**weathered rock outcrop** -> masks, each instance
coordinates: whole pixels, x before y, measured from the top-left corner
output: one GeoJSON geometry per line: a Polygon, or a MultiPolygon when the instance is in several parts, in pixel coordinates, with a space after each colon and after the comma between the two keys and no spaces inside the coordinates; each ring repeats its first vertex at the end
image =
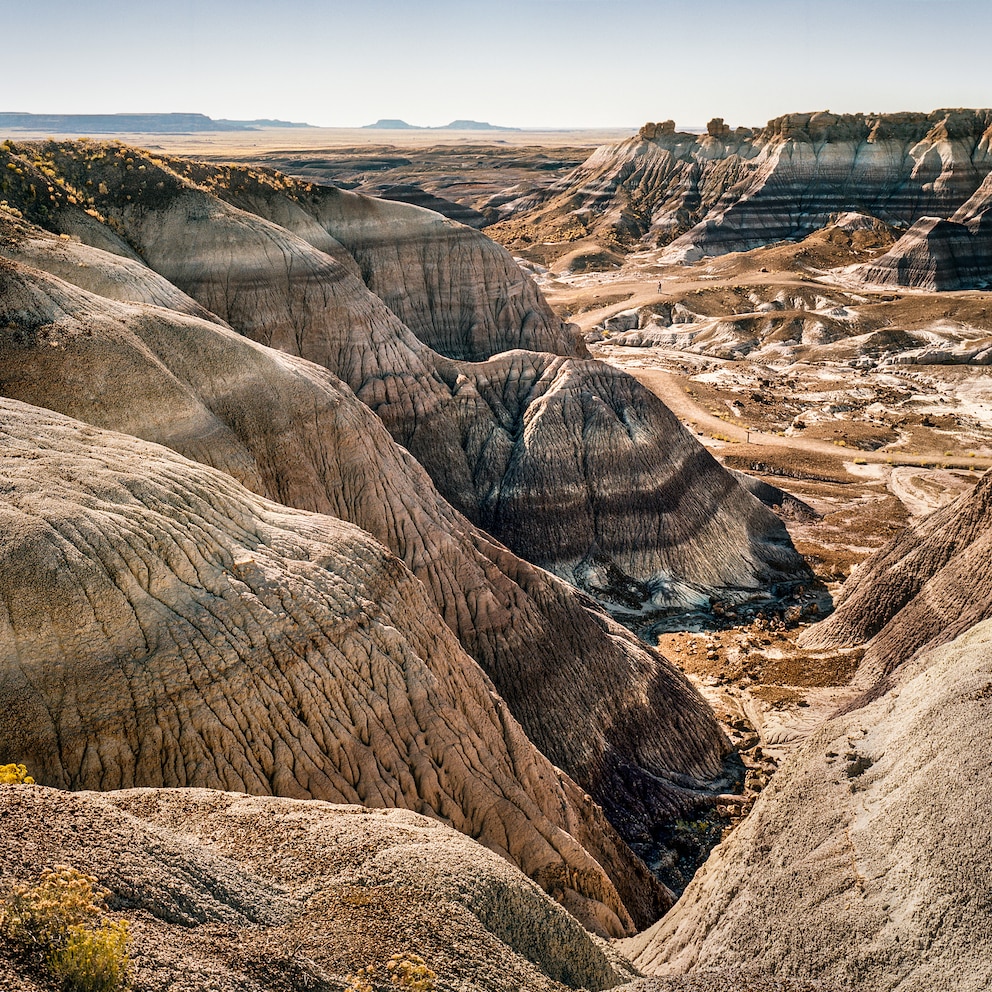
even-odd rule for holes
{"type": "Polygon", "coordinates": [[[0,211],[0,256],[37,268],[101,297],[111,300],[154,305],[182,314],[197,317],[225,326],[221,320],[135,257],[129,257],[81,242],[68,236],[58,237],[5,211],[0,211]]]}
{"type": "Polygon", "coordinates": [[[860,269],[859,276],[867,285],[904,286],[934,291],[961,290],[987,288],[992,282],[992,173],[976,192],[948,221],[926,216],[918,220],[887,253],[860,269]]]}
{"type": "Polygon", "coordinates": [[[530,277],[520,270],[506,250],[464,226],[418,207],[317,187],[312,194],[315,217],[357,260],[367,286],[429,347],[445,357],[476,362],[516,347],[578,357],[588,353],[576,334],[553,313],[530,277]]]}
{"type": "Polygon", "coordinates": [[[786,115],[757,130],[730,129],[717,119],[704,135],[677,132],[671,124],[645,126],[636,138],[598,149],[584,164],[551,188],[505,206],[505,212],[537,228],[545,236],[571,240],[589,235],[626,244],[668,245],[668,259],[692,261],[704,256],[751,249],[775,241],[804,236],[825,225],[833,214],[849,211],[865,212],[897,226],[907,226],[925,214],[948,219],[976,190],[992,169],[992,110],[941,110],[928,114],[838,115],[825,112],[786,115]]]}
{"type": "Polygon", "coordinates": [[[988,728],[992,713],[992,621],[983,621],[942,647],[929,649],[900,670],[898,687],[869,705],[826,723],[778,772],[741,826],[716,850],[672,911],[652,929],[624,944],[638,965],[649,973],[668,974],[738,967],[776,975],[846,981],[863,992],[982,992],[992,985],[992,884],[985,867],[992,822],[988,768],[988,728]]]}
{"type": "MultiPolygon", "coordinates": [[[[457,635],[463,647],[486,669],[535,744],[601,802],[629,840],[697,799],[695,792],[719,776],[726,744],[708,710],[688,683],[660,656],[613,623],[576,590],[512,554],[453,510],[439,495],[420,466],[391,440],[378,419],[326,370],[263,347],[214,324],[158,308],[111,303],[36,271],[7,261],[0,270],[0,394],[53,409],[93,424],[161,443],[231,475],[254,492],[299,508],[332,514],[363,527],[394,552],[423,583],[435,611],[457,635]]],[[[620,882],[640,921],[662,907],[648,885],[640,893],[620,882]]]]}
{"type": "MultiPolygon", "coordinates": [[[[371,963],[380,966],[396,951],[420,953],[436,973],[438,990],[563,992],[567,988],[605,989],[624,981],[630,970],[512,865],[439,822],[410,812],[248,796],[204,790],[142,790],[71,794],[38,787],[0,786],[5,840],[0,851],[0,879],[32,884],[42,868],[61,862],[94,875],[108,891],[112,915],[129,921],[137,992],[198,992],[207,985],[216,992],[323,992],[341,988],[345,976],[371,963]]],[[[0,985],[14,992],[38,990],[26,965],[0,946],[0,985]]]]}
{"type": "Polygon", "coordinates": [[[808,629],[801,640],[806,647],[827,648],[844,644],[868,644],[855,684],[876,695],[891,686],[899,666],[923,650],[949,641],[979,622],[992,616],[992,474],[985,474],[972,491],[906,530],[858,566],[844,587],[835,613],[822,623],[808,629]]]}
{"type": "Polygon", "coordinates": [[[435,815],[506,856],[561,899],[578,918],[601,933],[621,933],[632,921],[603,867],[637,898],[637,885],[650,895],[652,882],[587,796],[536,750],[480,668],[464,653],[418,582],[400,562],[366,533],[345,522],[275,504],[248,492],[228,476],[126,435],[110,433],[12,400],[0,400],[3,449],[0,566],[3,583],[0,622],[0,748],[5,760],[24,761],[45,784],[67,787],[197,786],[411,809],[435,815]]]}

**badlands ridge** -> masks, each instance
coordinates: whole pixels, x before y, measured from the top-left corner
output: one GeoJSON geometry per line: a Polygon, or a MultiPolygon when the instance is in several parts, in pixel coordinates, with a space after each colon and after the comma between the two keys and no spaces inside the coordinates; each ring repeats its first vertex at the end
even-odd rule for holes
{"type": "MultiPolygon", "coordinates": [[[[621,370],[591,357],[579,328],[560,319],[507,251],[474,230],[412,205],[375,199],[258,169],[160,157],[113,142],[5,143],[0,150],[0,603],[0,762],[25,762],[41,785],[2,787],[3,881],[26,881],[47,863],[68,862],[97,875],[133,929],[139,989],[334,989],[348,972],[406,947],[429,959],[442,989],[613,988],[652,975],[634,988],[987,989],[992,892],[978,867],[989,828],[986,747],[989,669],[988,479],[869,558],[844,588],[835,615],[802,634],[809,650],[866,648],[844,707],[805,740],[672,906],[694,868],[675,863],[672,826],[706,818],[739,787],[743,768],[710,708],[687,677],[631,631],[806,608],[815,579],[777,516],[748,490],[769,491],[726,470],[656,395],[621,370]]],[[[880,119],[793,115],[752,133],[712,125],[706,137],[649,124],[636,139],[600,150],[559,188],[515,205],[498,227],[628,249],[651,245],[678,263],[812,234],[853,209],[906,231],[850,279],[938,289],[986,279],[990,115],[982,110],[880,119]]],[[[43,988],[6,948],[0,974],[11,989],[43,988]]]]}
{"type": "Polygon", "coordinates": [[[743,251],[812,233],[847,211],[866,214],[894,227],[921,224],[880,270],[868,269],[863,277],[900,285],[923,285],[928,278],[936,289],[963,288],[955,283],[984,278],[982,270],[968,263],[988,235],[981,219],[989,207],[989,188],[982,183],[992,170],[992,110],[940,110],[930,114],[840,115],[827,113],[793,114],[772,120],[763,129],[729,128],[720,118],[709,123],[707,135],[677,132],[672,121],[646,124],[635,138],[597,150],[584,164],[539,194],[500,207],[511,218],[523,217],[542,233],[560,241],[577,241],[590,234],[621,246],[664,247],[666,261],[693,262],[703,257],[743,251]],[[939,236],[926,249],[923,217],[949,221],[943,240],[954,242],[948,249],[939,236]]]}

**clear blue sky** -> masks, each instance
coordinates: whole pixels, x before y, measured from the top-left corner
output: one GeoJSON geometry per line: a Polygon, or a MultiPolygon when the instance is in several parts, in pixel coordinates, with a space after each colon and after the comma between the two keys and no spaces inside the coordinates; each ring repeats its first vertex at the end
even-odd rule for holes
{"type": "Polygon", "coordinates": [[[673,118],[683,126],[722,116],[732,125],[761,123],[774,115],[797,110],[873,111],[992,105],[989,41],[992,36],[992,0],[455,0],[213,0],[164,2],[0,0],[0,111],[83,113],[194,111],[226,118],[280,117],[325,126],[357,126],[385,116],[434,125],[465,117],[518,126],[636,126],[645,121],[673,118]]]}

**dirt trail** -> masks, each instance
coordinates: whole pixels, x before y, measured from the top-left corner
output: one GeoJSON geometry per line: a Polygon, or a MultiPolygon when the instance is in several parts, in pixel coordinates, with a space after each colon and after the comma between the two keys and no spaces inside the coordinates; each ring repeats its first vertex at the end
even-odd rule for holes
{"type": "MultiPolygon", "coordinates": [[[[625,293],[629,294],[627,299],[611,302],[600,307],[572,315],[568,319],[586,332],[619,313],[651,305],[672,302],[673,297],[684,296],[695,290],[727,289],[740,285],[741,275],[722,277],[698,277],[658,276],[620,278],[585,284],[573,283],[562,285],[542,285],[542,291],[553,307],[568,305],[585,294],[597,290],[612,297],[625,293]],[[658,292],[659,283],[663,291],[658,292]]],[[[810,279],[789,274],[776,274],[748,275],[748,286],[772,285],[778,288],[789,286],[809,288],[813,284],[810,279]]]]}
{"type": "Polygon", "coordinates": [[[831,442],[765,433],[734,424],[713,415],[687,394],[683,379],[658,369],[628,368],[629,372],[659,397],[681,420],[711,436],[751,444],[814,454],[832,458],[839,462],[852,461],[856,458],[861,462],[873,464],[909,465],[919,467],[944,467],[989,469],[992,465],[992,458],[980,457],[949,456],[939,452],[903,453],[886,450],[868,451],[835,445],[831,442]]]}

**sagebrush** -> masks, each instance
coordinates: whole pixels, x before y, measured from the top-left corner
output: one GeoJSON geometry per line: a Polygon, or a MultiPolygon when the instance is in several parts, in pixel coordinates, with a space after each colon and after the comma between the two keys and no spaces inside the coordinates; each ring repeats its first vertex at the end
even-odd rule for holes
{"type": "MultiPolygon", "coordinates": [[[[386,977],[391,985],[414,992],[433,992],[436,986],[436,973],[428,967],[424,959],[419,955],[408,952],[404,952],[391,955],[385,965],[386,977]]],[[[365,967],[347,977],[346,992],[374,992],[377,966],[373,964],[365,967]]]]}
{"type": "Polygon", "coordinates": [[[100,919],[105,907],[106,893],[98,888],[96,878],[64,865],[44,869],[36,885],[13,885],[0,902],[0,934],[19,947],[29,959],[56,979],[66,992],[120,992],[130,987],[129,933],[126,921],[108,921],[100,919]]]}

